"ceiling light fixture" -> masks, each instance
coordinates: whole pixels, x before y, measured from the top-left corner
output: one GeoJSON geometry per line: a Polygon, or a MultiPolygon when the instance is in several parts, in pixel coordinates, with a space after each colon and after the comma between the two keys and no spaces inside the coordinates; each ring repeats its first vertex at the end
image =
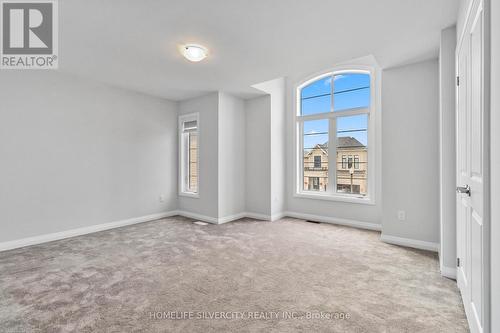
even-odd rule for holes
{"type": "Polygon", "coordinates": [[[183,46],[182,47],[181,52],[184,57],[190,61],[194,62],[198,62],[206,58],[208,54],[208,50],[204,47],[200,45],[194,44],[188,44],[183,46]]]}

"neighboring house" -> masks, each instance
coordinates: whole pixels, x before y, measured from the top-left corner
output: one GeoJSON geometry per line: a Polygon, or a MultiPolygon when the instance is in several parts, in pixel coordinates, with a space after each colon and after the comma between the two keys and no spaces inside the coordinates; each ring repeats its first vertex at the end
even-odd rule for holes
{"type": "MultiPolygon", "coordinates": [[[[367,195],[367,147],[353,137],[339,137],[337,142],[337,192],[348,193],[367,195]]],[[[328,172],[329,168],[328,161],[328,143],[317,145],[304,156],[304,189],[315,191],[326,191],[328,180],[328,172]]]]}

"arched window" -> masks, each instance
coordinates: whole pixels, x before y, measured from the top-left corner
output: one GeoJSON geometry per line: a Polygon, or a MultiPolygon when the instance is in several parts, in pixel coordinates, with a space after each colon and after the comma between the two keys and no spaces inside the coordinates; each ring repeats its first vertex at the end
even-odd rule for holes
{"type": "Polygon", "coordinates": [[[373,182],[369,180],[371,175],[370,159],[373,154],[369,148],[373,135],[372,122],[370,118],[373,112],[374,86],[373,72],[369,70],[357,70],[353,69],[330,72],[311,79],[298,86],[296,94],[297,98],[296,130],[297,134],[297,194],[308,196],[330,197],[335,198],[368,199],[373,182]]]}

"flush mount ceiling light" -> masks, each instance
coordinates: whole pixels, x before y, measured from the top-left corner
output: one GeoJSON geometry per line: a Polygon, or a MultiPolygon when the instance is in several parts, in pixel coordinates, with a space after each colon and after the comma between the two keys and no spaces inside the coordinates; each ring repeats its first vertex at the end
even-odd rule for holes
{"type": "Polygon", "coordinates": [[[196,44],[186,44],[188,45],[183,45],[181,49],[181,52],[184,57],[190,61],[194,62],[198,62],[202,60],[207,57],[208,51],[206,48],[200,45],[196,44]]]}

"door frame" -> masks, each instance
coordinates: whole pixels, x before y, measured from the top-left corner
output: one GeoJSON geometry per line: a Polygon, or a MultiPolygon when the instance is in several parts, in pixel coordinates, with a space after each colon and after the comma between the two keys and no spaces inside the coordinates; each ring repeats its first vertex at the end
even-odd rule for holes
{"type": "MultiPolygon", "coordinates": [[[[467,9],[463,26],[458,38],[455,55],[455,71],[457,78],[459,75],[459,50],[461,49],[465,36],[469,29],[476,19],[475,14],[482,5],[483,15],[483,78],[483,148],[484,152],[483,157],[483,170],[484,174],[483,185],[483,199],[484,205],[483,228],[483,243],[482,252],[484,265],[483,286],[483,298],[482,302],[484,318],[482,333],[491,333],[491,283],[490,279],[491,275],[490,250],[491,224],[491,198],[490,193],[491,189],[490,164],[490,86],[491,79],[490,53],[490,29],[491,25],[490,16],[491,0],[471,0],[467,9]]],[[[455,102],[456,136],[455,141],[457,144],[459,132],[458,127],[458,87],[456,84],[455,102]]],[[[459,181],[458,146],[456,150],[457,158],[457,182],[459,181]]],[[[458,182],[456,186],[463,186],[458,182]]],[[[459,243],[457,238],[457,249],[459,243]]],[[[476,328],[471,326],[472,329],[476,328]]]]}

